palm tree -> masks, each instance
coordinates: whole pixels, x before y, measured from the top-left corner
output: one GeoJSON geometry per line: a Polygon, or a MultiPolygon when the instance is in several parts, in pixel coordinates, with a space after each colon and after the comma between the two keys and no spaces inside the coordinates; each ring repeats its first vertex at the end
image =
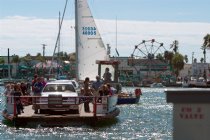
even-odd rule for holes
{"type": "Polygon", "coordinates": [[[178,51],[178,47],[179,43],[176,39],[174,42],[173,40],[173,45],[172,43],[170,48],[173,48],[173,50],[176,54],[178,51]]]}
{"type": "Polygon", "coordinates": [[[204,40],[203,46],[206,48],[210,48],[210,34],[208,34],[203,38],[204,40]]]}
{"type": "Polygon", "coordinates": [[[184,58],[181,54],[177,53],[176,53],[173,58],[172,61],[172,65],[175,71],[176,77],[178,77],[180,70],[182,70],[184,67],[184,58]]]}
{"type": "Polygon", "coordinates": [[[207,47],[203,45],[202,47],[201,45],[201,48],[203,51],[204,58],[203,59],[204,63],[206,63],[206,51],[207,47]]]}
{"type": "Polygon", "coordinates": [[[206,63],[206,49],[209,49],[210,47],[210,34],[207,34],[203,39],[204,41],[203,46],[200,48],[203,50],[204,58],[204,63],[206,63]]]}

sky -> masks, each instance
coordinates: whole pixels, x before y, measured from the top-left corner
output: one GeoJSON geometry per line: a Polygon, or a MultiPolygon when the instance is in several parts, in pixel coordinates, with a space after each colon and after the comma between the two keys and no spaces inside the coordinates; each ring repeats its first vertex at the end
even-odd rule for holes
{"type": "MultiPolygon", "coordinates": [[[[120,56],[130,56],[134,50],[134,46],[145,40],[149,40],[154,39],[159,42],[164,43],[164,47],[168,50],[170,50],[170,45],[175,40],[179,40],[179,52],[184,55],[188,55],[189,60],[191,63],[192,53],[195,52],[193,57],[199,59],[203,57],[201,47],[203,43],[203,37],[208,33],[210,33],[210,24],[209,11],[210,0],[149,0],[88,0],[88,2],[105,45],[106,44],[110,44],[112,48],[111,53],[112,57],[116,55],[115,49],[117,46],[120,56]]],[[[47,44],[45,55],[52,56],[58,32],[58,16],[59,10],[62,14],[66,0],[0,0],[0,55],[6,56],[8,47],[10,50],[10,55],[15,54],[20,56],[24,56],[28,53],[35,56],[38,52],[42,52],[42,44],[47,44]]],[[[74,0],[69,0],[62,28],[61,37],[61,50],[70,53],[75,52],[74,39],[74,0]]],[[[210,62],[210,55],[207,55],[207,62],[210,62]]],[[[210,53],[210,49],[207,53],[210,53]]]]}

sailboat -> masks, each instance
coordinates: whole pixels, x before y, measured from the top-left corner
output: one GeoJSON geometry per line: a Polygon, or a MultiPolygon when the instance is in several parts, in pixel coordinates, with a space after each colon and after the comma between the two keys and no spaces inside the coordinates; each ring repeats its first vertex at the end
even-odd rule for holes
{"type": "MultiPolygon", "coordinates": [[[[105,61],[109,60],[105,46],[102,39],[95,22],[88,4],[87,0],[75,0],[75,40],[77,64],[77,80],[83,80],[87,77],[94,81],[97,74],[98,76],[100,68],[97,67],[100,66],[96,63],[99,61],[105,61]]],[[[117,95],[114,95],[107,98],[108,106],[108,111],[107,109],[106,113],[114,112],[112,111],[116,109],[119,115],[119,111],[117,107],[116,108],[118,97],[117,95]]],[[[97,109],[100,113],[103,109],[100,108],[97,109]]]]}
{"type": "Polygon", "coordinates": [[[121,94],[121,90],[119,90],[120,84],[119,86],[118,77],[118,66],[119,62],[117,61],[110,61],[108,55],[107,51],[104,44],[100,34],[98,30],[93,17],[89,8],[87,0],[75,0],[75,4],[76,8],[75,13],[75,20],[76,34],[75,32],[76,38],[76,43],[77,67],[77,74],[78,80],[84,80],[86,76],[87,77],[91,78],[89,79],[95,80],[96,75],[102,76],[102,75],[101,71],[103,66],[111,68],[113,68],[113,76],[111,84],[111,86],[118,90],[118,99],[117,104],[129,104],[138,103],[140,98],[141,93],[140,89],[136,89],[135,92],[135,96],[129,96],[132,94],[128,94],[124,92],[123,91],[123,95],[121,94]]]}
{"type": "Polygon", "coordinates": [[[87,0],[75,0],[75,7],[76,5],[75,12],[75,28],[76,48],[77,68],[77,79],[80,80],[84,80],[86,76],[87,78],[88,76],[91,80],[95,80],[95,78],[98,73],[98,67],[96,63],[96,60],[108,60],[107,52],[105,46],[103,42],[100,34],[96,25],[88,4],[87,0]]]}

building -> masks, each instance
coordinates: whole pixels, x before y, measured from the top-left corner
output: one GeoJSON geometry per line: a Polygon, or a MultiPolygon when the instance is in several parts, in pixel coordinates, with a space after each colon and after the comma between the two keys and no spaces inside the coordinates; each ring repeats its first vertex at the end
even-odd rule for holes
{"type": "Polygon", "coordinates": [[[147,59],[134,59],[130,57],[116,57],[118,58],[112,57],[111,60],[116,60],[120,61],[119,67],[120,75],[120,81],[122,82],[126,82],[131,81],[138,84],[142,83],[149,84],[155,82],[166,82],[170,81],[170,79],[174,78],[174,76],[171,67],[166,63],[160,60],[156,59],[151,60],[147,59]]]}

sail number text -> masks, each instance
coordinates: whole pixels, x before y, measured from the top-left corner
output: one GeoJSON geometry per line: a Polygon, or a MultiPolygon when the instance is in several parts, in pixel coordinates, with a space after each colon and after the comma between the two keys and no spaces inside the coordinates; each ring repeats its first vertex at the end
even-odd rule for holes
{"type": "Polygon", "coordinates": [[[85,35],[96,35],[96,27],[82,27],[82,34],[85,35]]]}

